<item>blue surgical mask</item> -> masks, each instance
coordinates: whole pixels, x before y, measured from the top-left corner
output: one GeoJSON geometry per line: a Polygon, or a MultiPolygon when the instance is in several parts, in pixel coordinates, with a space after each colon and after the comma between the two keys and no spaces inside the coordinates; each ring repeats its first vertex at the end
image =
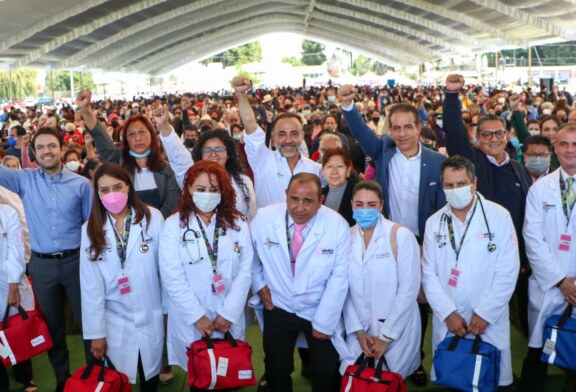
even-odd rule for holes
{"type": "Polygon", "coordinates": [[[516,150],[520,149],[521,145],[519,140],[518,137],[514,136],[510,138],[510,142],[512,145],[516,150]]]}
{"type": "Polygon", "coordinates": [[[134,157],[135,158],[148,158],[146,157],[150,156],[151,152],[150,148],[144,152],[140,154],[135,152],[131,150],[129,150],[130,155],[134,157]]]}
{"type": "Polygon", "coordinates": [[[329,102],[335,102],[336,98],[336,96],[332,95],[333,96],[328,96],[327,99],[329,102]]]}
{"type": "Polygon", "coordinates": [[[17,138],[11,137],[9,137],[8,140],[8,144],[10,147],[14,147],[17,143],[17,138]]]}
{"type": "Polygon", "coordinates": [[[366,229],[371,227],[375,225],[378,220],[380,216],[380,209],[353,209],[353,218],[358,224],[361,228],[366,229]]]}

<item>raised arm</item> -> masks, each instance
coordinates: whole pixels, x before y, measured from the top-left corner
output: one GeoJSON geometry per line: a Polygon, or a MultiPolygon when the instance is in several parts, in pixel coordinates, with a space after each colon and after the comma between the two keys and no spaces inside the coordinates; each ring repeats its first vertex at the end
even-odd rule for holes
{"type": "Polygon", "coordinates": [[[256,131],[258,127],[254,112],[247,97],[246,92],[251,88],[251,83],[249,79],[245,77],[241,76],[236,76],[232,81],[232,87],[234,90],[238,99],[239,111],[242,122],[243,123],[245,132],[249,135],[256,131]]]}
{"type": "Polygon", "coordinates": [[[523,144],[526,139],[531,136],[527,126],[524,120],[524,116],[522,114],[519,109],[520,103],[520,95],[514,93],[509,99],[510,104],[512,112],[511,122],[516,132],[516,134],[521,144],[523,144]]]}
{"type": "Polygon", "coordinates": [[[458,98],[458,93],[464,85],[464,78],[460,75],[452,74],[447,77],[446,82],[446,94],[443,107],[443,129],[445,133],[445,142],[448,153],[450,156],[458,154],[471,159],[473,152],[472,147],[469,142],[467,133],[462,120],[461,104],[458,98]]]}

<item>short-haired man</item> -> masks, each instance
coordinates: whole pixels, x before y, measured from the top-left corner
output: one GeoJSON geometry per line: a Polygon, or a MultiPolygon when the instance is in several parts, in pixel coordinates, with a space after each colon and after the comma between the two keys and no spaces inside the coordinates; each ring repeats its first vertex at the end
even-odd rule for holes
{"type": "Polygon", "coordinates": [[[552,145],[549,138],[539,135],[533,135],[524,140],[522,147],[522,155],[524,164],[533,181],[537,180],[548,174],[550,166],[552,150],[552,145]]]}
{"type": "Polygon", "coordinates": [[[254,261],[252,291],[258,293],[264,305],[264,321],[263,342],[265,357],[265,369],[270,390],[276,392],[292,392],[293,350],[299,333],[304,332],[310,352],[310,369],[312,373],[312,391],[338,391],[340,386],[338,373],[339,357],[331,341],[342,312],[348,286],[347,267],[350,238],[348,223],[336,212],[322,205],[321,183],[316,175],[308,173],[298,173],[291,178],[285,196],[285,202],[272,205],[259,209],[251,225],[252,238],[257,256],[254,261]]]}
{"type": "MultiPolygon", "coordinates": [[[[476,192],[478,180],[476,176],[474,164],[462,156],[452,156],[442,163],[442,186],[446,195],[447,205],[427,220],[423,251],[424,260],[422,281],[426,297],[433,310],[433,352],[449,332],[463,337],[468,334],[476,335],[499,349],[501,353],[499,391],[510,391],[513,380],[510,344],[510,328],[508,304],[514,290],[519,269],[518,249],[516,235],[510,214],[502,207],[485,199],[480,193],[476,192]]],[[[436,379],[433,370],[430,378],[436,379]]]]}
{"type": "MultiPolygon", "coordinates": [[[[82,322],[81,312],[79,270],[80,235],[82,223],[87,220],[90,212],[92,191],[88,180],[68,170],[62,163],[62,138],[59,132],[49,128],[41,128],[36,132],[32,144],[40,167],[32,170],[16,170],[0,167],[0,185],[19,195],[22,200],[29,228],[32,253],[28,266],[28,270],[34,282],[34,290],[54,343],[54,347],[47,353],[55,373],[57,384],[57,391],[63,391],[64,385],[70,373],[68,352],[64,324],[65,295],[70,303],[78,325],[82,322]]],[[[85,353],[89,354],[89,344],[85,342],[85,353]]]]}
{"type": "Polygon", "coordinates": [[[295,113],[283,113],[276,118],[273,124],[272,139],[277,151],[269,150],[265,144],[265,133],[258,125],[246,93],[252,84],[246,77],[238,76],[233,79],[232,86],[237,96],[239,106],[239,110],[245,133],[244,137],[245,149],[249,163],[254,173],[256,200],[258,208],[284,201],[285,191],[292,175],[302,172],[311,173],[321,177],[321,166],[308,158],[302,156],[299,149],[303,142],[304,135],[301,117],[295,113]]]}
{"type": "MultiPolygon", "coordinates": [[[[556,136],[555,150],[560,162],[560,168],[536,182],[531,188],[526,201],[526,211],[523,235],[526,243],[526,251],[532,270],[529,287],[529,350],[523,366],[519,390],[525,392],[544,391],[548,364],[540,360],[545,343],[542,338],[544,325],[547,318],[555,314],[561,314],[568,304],[576,305],[576,213],[574,213],[576,196],[576,123],[567,123],[561,127],[556,136]]],[[[553,351],[556,348],[552,345],[549,349],[553,351]]]]}
{"type": "MultiPolygon", "coordinates": [[[[16,125],[9,130],[9,136],[8,140],[9,148],[6,150],[6,154],[10,156],[14,156],[18,159],[21,165],[21,151],[24,145],[28,144],[26,139],[30,137],[27,133],[24,127],[20,125],[16,125]]],[[[34,155],[29,150],[29,156],[34,158],[34,155]]]]}

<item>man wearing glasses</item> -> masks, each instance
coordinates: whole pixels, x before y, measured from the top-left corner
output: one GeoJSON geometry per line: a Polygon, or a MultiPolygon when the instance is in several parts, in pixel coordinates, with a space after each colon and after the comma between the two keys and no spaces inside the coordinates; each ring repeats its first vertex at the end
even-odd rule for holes
{"type": "Polygon", "coordinates": [[[481,117],[477,123],[477,131],[478,149],[471,146],[462,120],[461,103],[458,98],[458,94],[464,85],[464,79],[462,75],[449,75],[446,80],[446,94],[443,108],[445,139],[447,150],[450,156],[461,155],[471,160],[475,164],[478,181],[478,190],[486,199],[501,205],[508,210],[512,218],[518,239],[521,267],[520,274],[516,289],[516,298],[518,302],[521,329],[524,334],[528,334],[527,307],[528,303],[527,292],[527,285],[530,269],[525,252],[524,240],[521,234],[523,225],[527,193],[533,181],[525,167],[505,151],[508,141],[506,133],[505,121],[501,118],[492,114],[481,117]]]}

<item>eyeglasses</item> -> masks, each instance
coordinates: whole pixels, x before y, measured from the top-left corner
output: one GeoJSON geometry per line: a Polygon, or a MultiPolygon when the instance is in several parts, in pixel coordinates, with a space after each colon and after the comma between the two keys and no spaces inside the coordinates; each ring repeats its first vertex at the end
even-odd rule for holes
{"type": "Polygon", "coordinates": [[[541,153],[537,154],[533,153],[525,153],[526,157],[535,158],[546,158],[550,156],[550,152],[545,152],[547,153],[541,153]]]}
{"type": "Polygon", "coordinates": [[[213,153],[218,156],[222,155],[226,150],[226,148],[221,147],[218,147],[214,148],[203,148],[202,150],[202,154],[205,155],[212,155],[213,153]]]}
{"type": "Polygon", "coordinates": [[[506,134],[506,132],[501,130],[500,131],[490,132],[489,131],[480,133],[480,136],[485,140],[490,140],[494,137],[492,136],[496,136],[496,139],[503,139],[506,134]]]}

